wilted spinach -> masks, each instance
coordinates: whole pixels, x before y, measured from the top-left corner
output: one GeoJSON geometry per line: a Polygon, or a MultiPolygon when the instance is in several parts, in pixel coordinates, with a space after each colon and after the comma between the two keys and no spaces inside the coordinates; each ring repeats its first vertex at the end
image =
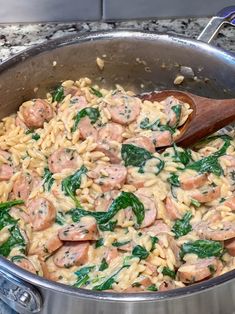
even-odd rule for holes
{"type": "Polygon", "coordinates": [[[172,270],[168,267],[164,266],[162,272],[163,275],[166,276],[171,277],[169,278],[175,279],[176,274],[174,270],[172,270]]]}
{"type": "Polygon", "coordinates": [[[185,254],[190,253],[196,254],[199,258],[205,258],[214,256],[219,257],[221,257],[223,253],[224,252],[222,243],[220,242],[208,240],[197,240],[193,242],[189,242],[185,243],[181,246],[180,257],[183,258],[185,254]]]}
{"type": "Polygon", "coordinates": [[[192,230],[192,225],[191,227],[190,221],[192,217],[192,213],[188,211],[184,215],[181,219],[177,219],[175,223],[172,228],[172,232],[174,232],[175,236],[176,239],[187,234],[192,230]]]}
{"type": "Polygon", "coordinates": [[[61,102],[65,97],[64,93],[64,89],[62,85],[61,85],[57,87],[56,87],[54,91],[52,93],[52,101],[55,102],[53,101],[61,102]]]}
{"type": "Polygon", "coordinates": [[[97,108],[87,107],[85,108],[84,108],[78,112],[75,118],[75,121],[71,131],[74,132],[75,132],[79,123],[81,119],[87,116],[88,116],[92,124],[94,124],[98,119],[100,115],[99,110],[97,108]]]}
{"type": "Polygon", "coordinates": [[[149,255],[149,253],[145,248],[140,245],[138,245],[134,247],[132,251],[132,255],[136,257],[139,257],[142,261],[142,259],[146,259],[149,255]]]}
{"type": "Polygon", "coordinates": [[[100,98],[103,97],[103,94],[98,90],[93,87],[90,88],[91,93],[100,98]]]}
{"type": "Polygon", "coordinates": [[[47,190],[48,192],[50,191],[53,184],[55,180],[53,177],[53,173],[51,172],[49,172],[51,171],[47,168],[44,169],[43,184],[44,190],[47,190]]]}
{"type": "Polygon", "coordinates": [[[84,267],[75,272],[75,276],[76,274],[78,278],[77,279],[76,283],[73,285],[78,288],[84,286],[89,280],[89,273],[96,267],[94,266],[87,266],[85,267],[84,267]]]}

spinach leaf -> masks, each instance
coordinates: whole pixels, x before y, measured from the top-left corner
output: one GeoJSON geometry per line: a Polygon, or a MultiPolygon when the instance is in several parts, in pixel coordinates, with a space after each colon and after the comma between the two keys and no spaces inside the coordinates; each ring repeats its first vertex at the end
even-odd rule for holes
{"type": "Polygon", "coordinates": [[[150,236],[151,240],[151,242],[152,246],[150,252],[152,252],[155,248],[156,242],[157,244],[159,240],[158,237],[154,236],[150,236]]]}
{"type": "Polygon", "coordinates": [[[203,143],[203,144],[207,144],[217,139],[222,139],[224,141],[228,141],[226,140],[230,141],[232,140],[232,136],[231,138],[230,136],[226,134],[221,134],[223,135],[216,135],[210,136],[199,141],[197,144],[199,144],[199,145],[203,143]]]}
{"type": "Polygon", "coordinates": [[[103,231],[114,231],[114,228],[115,230],[117,224],[117,220],[113,221],[110,221],[104,224],[100,224],[99,227],[100,230],[103,231]]]}
{"type": "Polygon", "coordinates": [[[199,208],[201,205],[201,203],[195,199],[191,199],[191,204],[196,207],[199,208]]]}
{"type": "Polygon", "coordinates": [[[175,279],[176,274],[174,270],[172,270],[168,267],[165,267],[164,265],[162,272],[163,275],[166,276],[171,277],[169,278],[175,279]]]}
{"type": "Polygon", "coordinates": [[[175,234],[175,238],[178,239],[178,238],[187,234],[192,230],[192,225],[191,227],[190,221],[192,217],[192,213],[188,211],[184,215],[181,219],[177,219],[175,223],[172,228],[172,232],[176,233],[175,234]]]}
{"type": "Polygon", "coordinates": [[[64,191],[65,195],[70,196],[74,201],[76,205],[76,206],[80,206],[80,204],[77,198],[76,197],[76,190],[80,188],[81,182],[81,177],[82,175],[87,173],[88,169],[84,166],[83,166],[73,174],[69,176],[62,180],[62,190],[64,191]]]}
{"type": "Polygon", "coordinates": [[[99,268],[99,271],[102,271],[108,268],[109,266],[105,258],[103,258],[101,262],[101,264],[99,268]]]}
{"type": "Polygon", "coordinates": [[[216,241],[206,240],[197,240],[193,242],[189,242],[185,243],[181,246],[180,257],[183,258],[185,254],[190,253],[196,254],[199,258],[205,258],[215,256],[220,257],[223,253],[223,248],[222,243],[216,241]]]}
{"type": "MultiPolygon", "coordinates": [[[[9,201],[0,203],[0,210],[9,209],[14,206],[16,205],[20,205],[24,204],[24,201],[19,199],[17,200],[9,201]]],[[[1,216],[1,211],[0,214],[1,216]]]]}
{"type": "Polygon", "coordinates": [[[154,170],[154,174],[157,175],[164,169],[165,163],[164,161],[157,157],[152,157],[158,160],[159,162],[157,166],[156,165],[157,169],[156,172],[154,170]]]}
{"type": "Polygon", "coordinates": [[[33,133],[32,135],[32,139],[36,140],[36,141],[40,139],[40,135],[37,133],[33,133]]]}
{"type": "Polygon", "coordinates": [[[181,113],[181,105],[175,105],[171,107],[171,108],[176,115],[176,119],[175,128],[179,125],[181,113]]]}
{"type": "Polygon", "coordinates": [[[230,145],[230,138],[224,138],[224,143],[222,147],[216,152],[193,163],[187,166],[187,169],[191,169],[196,171],[200,173],[205,173],[207,172],[212,173],[218,176],[220,176],[223,174],[223,170],[221,166],[218,161],[218,158],[226,154],[227,149],[230,145]]]}
{"type": "Polygon", "coordinates": [[[122,144],[121,153],[122,158],[124,161],[126,167],[129,166],[142,167],[145,165],[146,161],[152,158],[152,154],[150,152],[143,148],[130,144],[122,144]]]}
{"type": "Polygon", "coordinates": [[[47,190],[48,192],[50,191],[53,184],[55,180],[52,176],[53,176],[53,172],[52,174],[48,168],[45,168],[44,170],[44,174],[43,179],[44,177],[43,184],[44,190],[47,190]]]}
{"type": "Polygon", "coordinates": [[[85,267],[84,267],[75,272],[75,276],[76,274],[78,278],[77,279],[76,283],[73,285],[78,288],[85,285],[88,282],[89,278],[89,273],[96,267],[94,266],[87,266],[85,267]]]}
{"type": "Polygon", "coordinates": [[[158,129],[160,125],[160,119],[157,119],[155,122],[151,123],[150,124],[149,117],[148,119],[147,117],[143,119],[140,123],[140,128],[143,129],[155,131],[158,130],[158,129]]]}
{"type": "Polygon", "coordinates": [[[92,87],[90,89],[91,93],[100,98],[103,97],[103,94],[98,90],[92,87]]]}
{"type": "Polygon", "coordinates": [[[160,131],[168,131],[172,134],[176,133],[175,132],[175,129],[174,128],[169,126],[170,125],[161,125],[159,128],[160,131]]]}
{"type": "Polygon", "coordinates": [[[96,241],[95,246],[95,248],[98,248],[103,246],[104,244],[104,240],[105,239],[101,238],[100,239],[96,241]]]}
{"type": "Polygon", "coordinates": [[[64,93],[64,89],[62,85],[61,85],[57,87],[56,87],[54,91],[52,93],[52,101],[55,102],[53,101],[61,102],[65,97],[64,93]]]}
{"type": "Polygon", "coordinates": [[[117,272],[112,275],[102,283],[99,285],[93,287],[93,290],[99,291],[112,289],[112,285],[116,282],[115,279],[115,278],[121,270],[127,267],[129,267],[129,265],[123,265],[117,272]]]}
{"type": "Polygon", "coordinates": [[[132,255],[136,257],[139,257],[142,261],[142,259],[146,259],[149,255],[149,252],[143,247],[139,245],[138,245],[134,247],[132,251],[132,255]]]}
{"type": "Polygon", "coordinates": [[[75,119],[74,125],[71,130],[73,132],[75,132],[79,123],[81,119],[87,116],[88,116],[92,124],[94,124],[98,119],[100,115],[99,110],[97,108],[87,107],[79,111],[76,116],[75,119]]]}
{"type": "Polygon", "coordinates": [[[11,259],[12,262],[22,261],[20,260],[25,259],[27,258],[25,256],[17,255],[15,257],[14,255],[11,259]]]}
{"type": "Polygon", "coordinates": [[[179,176],[174,173],[171,173],[169,178],[167,180],[170,184],[176,187],[179,187],[180,185],[179,176]]]}
{"type": "Polygon", "coordinates": [[[183,164],[183,165],[187,165],[190,161],[192,157],[191,156],[191,151],[188,149],[184,150],[183,148],[180,148],[180,151],[174,142],[173,147],[175,155],[174,154],[173,159],[177,162],[179,162],[183,164]]]}
{"type": "Polygon", "coordinates": [[[70,211],[70,214],[72,214],[72,218],[74,222],[79,221],[81,217],[86,216],[93,216],[97,221],[99,225],[99,227],[104,224],[105,224],[111,220],[121,209],[124,209],[128,207],[131,207],[135,215],[137,220],[137,224],[140,225],[144,219],[145,214],[145,210],[143,204],[139,200],[133,193],[129,192],[121,192],[121,193],[112,203],[109,208],[107,212],[94,212],[85,210],[81,208],[74,208],[76,209],[70,211]]]}
{"type": "Polygon", "coordinates": [[[56,216],[55,223],[59,224],[60,225],[64,225],[66,222],[63,212],[58,211],[56,216]]]}
{"type": "Polygon", "coordinates": [[[153,284],[147,287],[148,292],[149,291],[157,291],[158,290],[155,284],[153,284]]]}
{"type": "Polygon", "coordinates": [[[112,246],[117,247],[121,247],[131,242],[132,241],[124,241],[120,242],[116,241],[112,243],[112,246]]]}
{"type": "Polygon", "coordinates": [[[19,247],[19,245],[24,253],[25,247],[25,241],[15,221],[15,224],[11,227],[8,229],[11,235],[10,236],[4,243],[0,245],[0,255],[7,257],[10,253],[13,248],[17,246],[19,247]]]}

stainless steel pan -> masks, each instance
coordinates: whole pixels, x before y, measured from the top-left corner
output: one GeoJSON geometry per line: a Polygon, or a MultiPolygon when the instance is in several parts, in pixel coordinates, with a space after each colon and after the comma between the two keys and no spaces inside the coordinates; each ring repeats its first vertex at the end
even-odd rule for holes
{"type": "MultiPolygon", "coordinates": [[[[230,7],[221,11],[218,16],[213,18],[200,36],[200,41],[187,39],[182,37],[135,31],[120,31],[80,34],[47,43],[28,50],[3,63],[0,67],[0,118],[16,111],[20,104],[27,99],[44,95],[48,88],[55,86],[58,81],[68,79],[75,79],[83,76],[87,76],[98,82],[108,86],[118,83],[140,92],[147,91],[158,88],[175,88],[173,81],[176,75],[183,72],[186,78],[180,88],[202,95],[217,98],[235,97],[235,55],[209,45],[203,41],[210,42],[224,22],[235,25],[235,7],[230,7]],[[102,72],[96,67],[95,59],[105,55],[105,67],[102,72]]],[[[99,292],[77,289],[41,278],[23,270],[1,257],[0,262],[0,297],[13,308],[21,313],[62,314],[144,314],[205,314],[230,314],[235,313],[235,270],[213,279],[187,287],[166,292],[135,294],[123,294],[99,292]]]]}

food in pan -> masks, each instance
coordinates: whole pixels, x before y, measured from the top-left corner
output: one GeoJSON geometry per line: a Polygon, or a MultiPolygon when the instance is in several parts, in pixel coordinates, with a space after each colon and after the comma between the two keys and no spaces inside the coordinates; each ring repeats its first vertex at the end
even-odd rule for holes
{"type": "Polygon", "coordinates": [[[17,113],[3,119],[0,126],[0,253],[17,265],[31,272],[58,282],[82,288],[104,291],[127,292],[162,291],[181,287],[214,277],[234,269],[235,243],[235,155],[233,138],[227,135],[214,135],[197,144],[193,149],[183,149],[174,144],[182,126],[191,114],[190,106],[171,96],[160,102],[144,101],[119,86],[114,90],[108,90],[94,86],[87,77],[76,81],[65,81],[44,99],[33,99],[22,104],[17,113]],[[155,150],[163,146],[171,146],[160,153],[155,150]]]}

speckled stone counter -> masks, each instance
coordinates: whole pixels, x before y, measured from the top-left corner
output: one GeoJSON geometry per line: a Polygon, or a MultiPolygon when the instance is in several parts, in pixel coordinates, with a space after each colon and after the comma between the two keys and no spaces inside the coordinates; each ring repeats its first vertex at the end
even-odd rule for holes
{"type": "MultiPolygon", "coordinates": [[[[161,33],[181,34],[181,35],[193,38],[197,38],[200,33],[208,22],[209,18],[187,18],[183,19],[154,20],[134,21],[128,21],[112,23],[112,22],[105,23],[105,22],[78,23],[62,24],[30,24],[20,25],[16,24],[12,25],[0,25],[0,62],[1,62],[19,52],[34,45],[56,38],[75,33],[82,30],[90,31],[105,30],[109,30],[117,28],[134,29],[154,31],[161,33]]],[[[235,52],[235,30],[230,27],[225,27],[220,33],[217,38],[212,44],[216,45],[225,49],[235,52]]],[[[13,314],[13,311],[8,308],[0,300],[0,314],[13,314]]]]}

